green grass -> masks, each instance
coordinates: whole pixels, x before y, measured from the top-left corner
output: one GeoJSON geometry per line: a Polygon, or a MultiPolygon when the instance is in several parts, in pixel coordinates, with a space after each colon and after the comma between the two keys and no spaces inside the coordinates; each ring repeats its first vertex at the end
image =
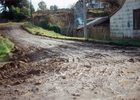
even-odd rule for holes
{"type": "MultiPolygon", "coordinates": [[[[9,22],[7,23],[0,23],[0,27],[1,26],[9,24],[17,24],[19,22],[9,22]]],[[[20,21],[19,23],[21,23],[20,21]]]]}
{"type": "Polygon", "coordinates": [[[56,38],[64,39],[79,40],[85,41],[96,42],[101,43],[114,44],[128,46],[128,45],[135,46],[140,46],[140,42],[130,41],[117,41],[107,40],[103,40],[89,39],[82,38],[76,37],[70,37],[62,35],[58,33],[56,33],[53,31],[49,31],[42,28],[34,25],[29,22],[26,22],[23,26],[25,30],[26,30],[31,33],[35,35],[39,35],[44,36],[56,38]]]}
{"type": "MultiPolygon", "coordinates": [[[[3,38],[1,35],[1,31],[0,33],[0,62],[3,61],[8,61],[10,59],[8,53],[9,53],[13,50],[14,46],[15,45],[6,38],[3,38]]],[[[1,26],[2,25],[6,25],[4,24],[0,24],[0,28],[1,26]]]]}
{"type": "Polygon", "coordinates": [[[10,53],[10,50],[11,52],[14,47],[14,44],[9,41],[9,40],[4,38],[0,36],[0,61],[8,61],[10,59],[8,53],[10,53]]]}
{"type": "Polygon", "coordinates": [[[132,41],[117,41],[113,40],[115,41],[111,40],[95,40],[93,41],[103,43],[114,44],[126,46],[140,46],[140,42],[132,41]]]}
{"type": "Polygon", "coordinates": [[[25,30],[26,30],[32,34],[37,35],[45,36],[50,37],[64,39],[72,39],[85,40],[85,38],[71,37],[65,36],[60,34],[53,31],[46,30],[40,27],[34,25],[29,22],[26,22],[23,26],[25,30]]]}

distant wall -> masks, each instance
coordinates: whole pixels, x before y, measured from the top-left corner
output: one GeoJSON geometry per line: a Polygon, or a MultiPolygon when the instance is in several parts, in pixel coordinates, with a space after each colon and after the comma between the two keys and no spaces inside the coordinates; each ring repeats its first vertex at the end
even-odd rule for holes
{"type": "Polygon", "coordinates": [[[111,32],[110,36],[112,40],[133,40],[140,41],[140,32],[139,28],[138,30],[133,29],[133,10],[138,9],[140,8],[140,0],[126,0],[122,8],[110,18],[110,32],[111,32]]]}

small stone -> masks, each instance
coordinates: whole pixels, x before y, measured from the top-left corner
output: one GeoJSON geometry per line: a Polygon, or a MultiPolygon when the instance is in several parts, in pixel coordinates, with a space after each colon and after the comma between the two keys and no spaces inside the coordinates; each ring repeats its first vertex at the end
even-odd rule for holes
{"type": "Polygon", "coordinates": [[[97,94],[99,93],[95,92],[93,93],[97,94]]]}
{"type": "Polygon", "coordinates": [[[66,79],[66,77],[64,76],[60,76],[63,78],[61,79],[66,79]]]}
{"type": "Polygon", "coordinates": [[[35,83],[34,85],[41,85],[41,82],[37,82],[39,83],[35,83]]]}
{"type": "Polygon", "coordinates": [[[135,62],[133,58],[132,58],[127,61],[134,63],[135,62]]]}
{"type": "Polygon", "coordinates": [[[12,85],[17,85],[21,84],[21,82],[16,82],[12,85]]]}
{"type": "Polygon", "coordinates": [[[16,100],[18,98],[14,97],[10,100],[16,100]]]}
{"type": "Polygon", "coordinates": [[[80,96],[80,94],[72,94],[72,96],[80,96]]]}
{"type": "Polygon", "coordinates": [[[85,68],[85,71],[90,71],[92,69],[90,68],[85,68]]]}

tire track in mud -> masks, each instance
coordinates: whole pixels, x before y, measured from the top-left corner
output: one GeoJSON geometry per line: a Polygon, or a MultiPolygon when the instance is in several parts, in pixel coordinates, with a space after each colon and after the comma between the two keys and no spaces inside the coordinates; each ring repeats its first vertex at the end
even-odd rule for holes
{"type": "MultiPolygon", "coordinates": [[[[10,25],[3,26],[2,32],[4,36],[9,38],[11,40],[24,51],[26,52],[26,56],[30,59],[29,65],[26,71],[30,70],[29,74],[35,73],[39,73],[40,69],[42,69],[48,71],[46,75],[40,76],[35,76],[30,79],[26,79],[25,83],[18,86],[10,87],[2,89],[3,93],[2,94],[0,90],[0,95],[6,95],[5,100],[11,99],[11,96],[13,97],[16,96],[20,100],[24,100],[28,99],[35,100],[39,98],[42,100],[46,100],[46,98],[49,100],[76,100],[102,100],[103,98],[110,99],[118,98],[125,99],[125,98],[119,96],[126,96],[126,98],[132,98],[127,94],[132,94],[135,96],[131,99],[139,99],[140,89],[139,85],[140,79],[140,55],[139,57],[140,51],[139,47],[111,46],[112,45],[99,44],[73,41],[67,40],[53,39],[32,35],[21,29],[20,24],[14,24],[10,25]],[[22,95],[18,94],[18,91],[22,93],[22,95]],[[32,69],[28,69],[31,65],[32,69]],[[37,67],[37,70],[33,69],[35,68],[37,67]],[[18,89],[20,90],[15,90],[15,88],[18,89]],[[13,95],[10,95],[11,92],[13,95]]],[[[16,77],[21,75],[17,73],[16,77]]],[[[24,71],[24,68],[20,70],[24,71]]]]}

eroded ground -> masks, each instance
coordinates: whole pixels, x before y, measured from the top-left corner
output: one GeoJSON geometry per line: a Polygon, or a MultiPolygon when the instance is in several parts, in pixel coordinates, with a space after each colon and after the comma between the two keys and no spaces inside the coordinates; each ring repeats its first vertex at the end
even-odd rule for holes
{"type": "Polygon", "coordinates": [[[48,38],[32,35],[23,30],[20,26],[20,24],[14,24],[12,25],[6,25],[1,29],[4,36],[8,38],[16,44],[16,49],[15,54],[13,59],[14,61],[6,65],[0,69],[0,99],[3,100],[140,100],[140,48],[138,47],[110,46],[112,45],[82,42],[66,40],[54,39],[48,38]]]}

